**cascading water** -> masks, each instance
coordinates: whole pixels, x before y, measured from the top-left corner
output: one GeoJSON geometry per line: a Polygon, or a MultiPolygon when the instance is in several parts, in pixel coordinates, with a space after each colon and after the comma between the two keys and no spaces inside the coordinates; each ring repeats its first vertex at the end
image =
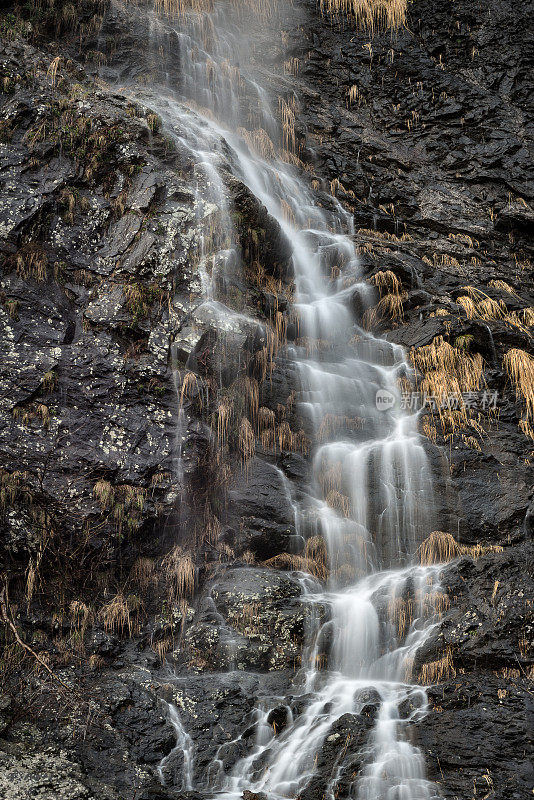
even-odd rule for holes
{"type": "MultiPolygon", "coordinates": [[[[245,789],[267,792],[270,797],[293,797],[302,792],[314,772],[316,756],[332,725],[345,714],[360,714],[374,696],[380,705],[351,794],[363,800],[428,800],[438,795],[434,786],[425,779],[423,756],[407,739],[408,725],[425,713],[425,691],[408,682],[414,654],[431,629],[439,571],[411,563],[422,539],[432,530],[432,489],[425,452],[418,435],[416,417],[400,413],[398,381],[409,372],[401,348],[373,337],[356,323],[351,309],[357,296],[360,309],[370,302],[369,286],[359,280],[350,217],[336,202],[325,212],[295,167],[292,99],[281,102],[284,125],[279,132],[260,77],[266,73],[254,65],[239,5],[222,2],[204,10],[202,3],[174,18],[151,16],[151,46],[163,59],[168,81],[158,94],[151,92],[150,102],[162,116],[166,126],[192,154],[202,175],[197,202],[203,216],[216,207],[219,223],[207,249],[200,243],[201,300],[194,313],[224,326],[226,318],[240,317],[217,300],[216,286],[237,258],[236,239],[225,197],[222,166],[225,161],[268,210],[292,244],[295,285],[293,312],[299,335],[287,349],[300,374],[299,411],[313,440],[313,479],[308,499],[297,507],[298,529],[304,537],[321,536],[327,544],[329,577],[326,591],[318,591],[316,583],[302,582],[310,604],[330,608],[330,619],[312,633],[303,666],[302,693],[307,699],[305,709],[277,736],[266,722],[266,709],[256,711],[256,747],[226,776],[215,762],[209,776],[214,790],[239,798],[245,789]],[[177,51],[180,59],[175,86],[165,65],[165,53],[177,51]],[[385,411],[377,403],[380,396],[386,400],[385,411]],[[280,140],[278,155],[272,142],[280,140]]],[[[191,745],[174,710],[179,748],[187,741],[187,773],[183,788],[191,788],[191,745]]],[[[328,786],[328,797],[336,797],[336,782],[343,768],[343,754],[328,786]]],[[[271,17],[265,28],[276,25],[271,17]]]]}

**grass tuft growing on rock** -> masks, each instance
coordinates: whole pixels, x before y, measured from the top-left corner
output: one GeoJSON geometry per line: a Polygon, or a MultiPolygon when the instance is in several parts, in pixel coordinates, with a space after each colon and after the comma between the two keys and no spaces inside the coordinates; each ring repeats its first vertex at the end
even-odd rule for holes
{"type": "Polygon", "coordinates": [[[454,347],[441,336],[434,338],[431,344],[411,349],[411,358],[414,365],[423,375],[423,379],[418,381],[418,387],[425,396],[434,399],[435,407],[431,409],[431,421],[427,420],[426,432],[434,441],[436,436],[435,419],[439,420],[445,432],[454,432],[461,427],[471,427],[481,433],[481,429],[472,409],[465,403],[464,394],[478,391],[483,381],[483,359],[480,353],[470,354],[465,350],[465,340],[460,347],[454,347]],[[451,403],[451,397],[454,401],[454,407],[451,403]]]}
{"type": "Polygon", "coordinates": [[[170,599],[175,600],[179,598],[191,597],[194,592],[196,571],[192,556],[189,552],[184,552],[180,546],[176,545],[162,560],[162,567],[169,586],[170,599]]]}
{"type": "Polygon", "coordinates": [[[455,676],[456,672],[453,660],[452,651],[449,647],[445,652],[442,658],[422,665],[418,678],[420,683],[424,685],[431,685],[455,676]]]}
{"type": "Polygon", "coordinates": [[[100,609],[99,616],[107,632],[115,633],[122,636],[127,631],[130,638],[137,627],[135,623],[129,598],[125,598],[123,594],[118,593],[107,603],[100,609]]]}
{"type": "Polygon", "coordinates": [[[494,553],[503,552],[503,547],[496,545],[483,546],[479,544],[472,546],[463,545],[456,541],[453,536],[449,533],[441,531],[433,531],[422,543],[417,552],[421,565],[430,565],[448,562],[462,555],[466,555],[471,556],[475,560],[480,557],[489,553],[494,553]]]}
{"type": "Polygon", "coordinates": [[[505,355],[503,361],[504,367],[513,382],[517,397],[524,398],[526,405],[526,420],[534,419],[534,358],[524,351],[518,348],[515,348],[508,351],[505,355]]]}
{"type": "Polygon", "coordinates": [[[345,20],[356,27],[367,32],[371,35],[380,30],[397,30],[406,24],[408,0],[321,0],[320,4],[321,12],[335,20],[345,20]]]}

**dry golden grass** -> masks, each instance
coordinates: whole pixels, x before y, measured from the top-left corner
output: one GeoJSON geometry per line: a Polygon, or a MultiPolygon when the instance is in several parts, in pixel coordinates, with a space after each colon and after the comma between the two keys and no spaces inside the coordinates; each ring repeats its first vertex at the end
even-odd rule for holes
{"type": "Polygon", "coordinates": [[[40,421],[45,428],[49,428],[50,418],[49,407],[42,403],[29,403],[28,405],[22,406],[15,406],[12,411],[13,418],[18,422],[25,426],[29,425],[34,421],[40,421]]]}
{"type": "MultiPolygon", "coordinates": [[[[508,325],[518,328],[523,331],[528,331],[534,322],[534,310],[528,307],[517,311],[510,312],[503,300],[494,300],[481,290],[471,286],[464,286],[463,288],[466,294],[457,298],[457,302],[464,310],[468,319],[480,319],[486,321],[502,321],[508,325]]],[[[513,289],[503,281],[489,281],[489,285],[499,289],[517,297],[513,289]]]]}
{"type": "Polygon", "coordinates": [[[263,128],[258,128],[254,130],[250,131],[244,128],[238,128],[237,132],[245,141],[249,149],[257,154],[262,158],[266,160],[271,159],[275,159],[276,155],[276,149],[274,144],[267,133],[263,128]]]}
{"type": "Polygon", "coordinates": [[[245,381],[245,395],[249,413],[253,423],[257,420],[259,405],[259,385],[257,379],[246,376],[245,381]]]}
{"type": "Polygon", "coordinates": [[[512,288],[509,284],[502,280],[492,279],[494,280],[490,280],[488,285],[493,288],[503,291],[517,298],[518,296],[517,292],[512,288]]]}
{"type": "Polygon", "coordinates": [[[190,597],[194,594],[196,577],[196,572],[194,562],[190,553],[185,551],[177,544],[163,559],[161,565],[164,576],[169,589],[169,599],[173,600],[190,597]]]}
{"type": "Polygon", "coordinates": [[[101,655],[94,654],[89,657],[88,662],[89,667],[95,671],[99,671],[103,669],[105,665],[105,660],[101,655]]]}
{"type": "Polygon", "coordinates": [[[209,507],[206,507],[203,518],[198,530],[195,530],[195,544],[197,547],[206,542],[208,542],[213,545],[217,544],[221,528],[221,524],[218,518],[213,513],[209,507]]]}
{"type": "Polygon", "coordinates": [[[441,531],[434,531],[423,541],[418,550],[418,556],[419,560],[422,565],[430,565],[448,562],[462,555],[467,555],[471,557],[475,560],[489,553],[494,553],[503,552],[503,547],[496,545],[483,546],[479,544],[472,546],[463,545],[457,542],[451,534],[441,531]]]}
{"type": "Polygon", "coordinates": [[[521,419],[518,424],[525,436],[529,437],[534,440],[534,429],[530,423],[530,421],[526,419],[521,419]]]}
{"type": "Polygon", "coordinates": [[[393,323],[402,322],[404,318],[403,303],[407,299],[407,294],[395,291],[383,295],[377,305],[366,310],[362,318],[362,325],[364,329],[371,330],[382,322],[386,320],[393,323]]]}
{"type": "Polygon", "coordinates": [[[412,236],[407,233],[403,233],[400,237],[395,234],[390,233],[386,231],[381,231],[365,228],[360,228],[358,231],[358,235],[372,238],[387,242],[398,243],[412,240],[412,236]]]}
{"type": "Polygon", "coordinates": [[[326,571],[328,563],[328,555],[326,543],[322,536],[317,535],[307,539],[305,547],[305,557],[310,560],[320,565],[326,571]]]}
{"type": "Polygon", "coordinates": [[[265,407],[261,407],[258,411],[258,416],[257,418],[259,430],[265,430],[269,428],[274,428],[276,419],[275,412],[270,409],[265,407]]]}
{"type": "Polygon", "coordinates": [[[392,270],[383,270],[376,273],[370,278],[370,282],[378,288],[381,296],[388,293],[400,295],[401,291],[401,284],[398,278],[392,270]]]}
{"type": "Polygon", "coordinates": [[[173,649],[174,643],[172,637],[166,637],[152,644],[152,648],[158,657],[159,661],[163,664],[165,661],[165,655],[173,649]]]}
{"type": "Polygon", "coordinates": [[[487,321],[504,319],[507,313],[507,308],[502,300],[497,301],[489,297],[479,290],[475,290],[472,286],[463,288],[471,291],[467,294],[457,298],[457,303],[461,305],[469,319],[478,318],[487,321]]]}
{"type": "Polygon", "coordinates": [[[93,494],[101,506],[105,510],[112,507],[114,496],[114,490],[110,482],[103,479],[101,479],[93,486],[93,494]]]}
{"type": "Polygon", "coordinates": [[[192,372],[188,372],[184,377],[182,383],[180,394],[180,405],[183,405],[185,399],[191,399],[195,390],[199,393],[200,386],[198,377],[192,372]]]}
{"type": "Polygon", "coordinates": [[[456,672],[453,660],[452,651],[449,647],[445,652],[441,659],[431,662],[422,665],[418,678],[420,683],[424,685],[431,685],[455,676],[456,672]]]}
{"type": "Polygon", "coordinates": [[[217,409],[217,438],[219,446],[223,448],[226,443],[232,415],[232,408],[230,404],[224,400],[221,400],[217,409]]]}
{"type": "Polygon", "coordinates": [[[69,610],[71,620],[76,630],[80,631],[84,631],[92,618],[92,610],[82,601],[78,600],[74,600],[70,603],[69,610]]]}
{"type": "Polygon", "coordinates": [[[263,562],[263,566],[273,569],[284,570],[299,571],[308,573],[316,577],[320,580],[326,580],[327,574],[325,565],[319,561],[317,562],[308,557],[283,552],[263,562]]]}
{"type": "Polygon", "coordinates": [[[140,591],[145,592],[157,584],[157,572],[155,563],[153,559],[145,557],[139,557],[134,563],[129,574],[129,579],[140,591]]]}
{"type": "Polygon", "coordinates": [[[282,126],[282,145],[283,149],[291,153],[296,153],[296,135],[295,131],[296,111],[296,99],[293,94],[289,99],[279,97],[279,109],[282,126]]]}
{"type": "Polygon", "coordinates": [[[273,569],[288,570],[295,570],[307,572],[322,581],[326,581],[328,574],[328,557],[326,544],[322,536],[317,535],[307,540],[303,556],[286,553],[279,554],[264,562],[263,565],[273,569]]]}
{"type": "Polygon", "coordinates": [[[292,56],[284,62],[284,72],[291,75],[296,76],[298,72],[299,68],[299,58],[292,56]]]}
{"type": "Polygon", "coordinates": [[[360,90],[357,84],[353,84],[350,88],[348,92],[348,105],[352,105],[356,103],[360,104],[361,100],[361,95],[360,90]]]}
{"type": "Polygon", "coordinates": [[[336,490],[330,490],[325,498],[328,505],[339,514],[347,518],[350,517],[351,509],[351,504],[349,498],[345,495],[336,490]]]}
{"type": "Polygon", "coordinates": [[[253,429],[251,423],[246,417],[243,417],[240,424],[239,433],[239,448],[241,455],[242,464],[246,465],[249,460],[254,456],[255,450],[255,438],[253,429]]]}
{"type": "Polygon", "coordinates": [[[46,253],[38,244],[29,244],[23,246],[14,257],[17,274],[22,278],[26,280],[32,278],[40,282],[46,281],[47,277],[48,258],[46,253]]]}
{"type": "MultiPolygon", "coordinates": [[[[411,359],[417,370],[423,374],[423,379],[417,378],[418,389],[428,398],[433,398],[437,407],[432,409],[432,425],[438,419],[444,430],[454,432],[459,428],[467,426],[474,428],[479,434],[483,432],[472,409],[468,408],[463,397],[464,393],[477,392],[483,381],[483,358],[478,352],[472,355],[466,352],[463,347],[454,347],[440,336],[435,338],[431,344],[411,350],[411,359]],[[455,408],[451,404],[451,397],[455,402],[455,408]]],[[[429,438],[435,439],[436,433],[429,438]]],[[[431,423],[426,419],[427,426],[431,423]]]]}
{"type": "Polygon", "coordinates": [[[389,601],[388,606],[388,616],[392,621],[396,628],[398,637],[402,640],[412,624],[414,617],[415,603],[412,598],[406,599],[400,597],[389,601]]]}
{"type": "Polygon", "coordinates": [[[47,76],[50,80],[53,87],[56,85],[57,72],[61,61],[61,57],[57,55],[52,61],[48,67],[47,72],[47,76]]]}
{"type": "Polygon", "coordinates": [[[355,431],[360,430],[364,427],[365,421],[360,417],[355,417],[341,416],[328,413],[324,415],[317,433],[317,441],[326,441],[330,439],[340,431],[355,431]]]}
{"type": "Polygon", "coordinates": [[[516,395],[524,399],[526,406],[526,420],[534,419],[534,358],[525,351],[517,348],[508,351],[505,355],[503,361],[504,368],[514,384],[516,395]]]}
{"type": "Polygon", "coordinates": [[[107,603],[100,609],[98,616],[102,620],[105,630],[123,636],[127,630],[130,637],[137,629],[132,612],[131,603],[120,592],[107,603]]]}
{"type": "Polygon", "coordinates": [[[336,20],[340,19],[345,20],[359,28],[364,30],[371,35],[380,30],[396,30],[405,25],[407,12],[408,0],[321,0],[320,4],[321,12],[336,20]]]}

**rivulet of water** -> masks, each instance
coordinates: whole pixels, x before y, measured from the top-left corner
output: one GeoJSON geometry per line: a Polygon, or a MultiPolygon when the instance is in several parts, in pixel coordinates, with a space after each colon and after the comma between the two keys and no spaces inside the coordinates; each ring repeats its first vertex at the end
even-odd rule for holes
{"type": "MultiPolygon", "coordinates": [[[[319,535],[327,542],[329,579],[322,592],[303,582],[310,603],[330,607],[329,621],[315,629],[305,653],[300,690],[308,699],[304,709],[277,734],[266,721],[268,709],[257,708],[255,748],[226,774],[217,758],[209,772],[210,787],[230,797],[241,797],[244,790],[261,791],[274,798],[296,797],[314,774],[317,754],[333,724],[346,713],[359,714],[372,700],[379,709],[364,748],[363,767],[354,779],[351,796],[364,800],[429,800],[437,796],[436,788],[425,778],[424,759],[407,737],[407,727],[426,712],[426,692],[409,681],[415,652],[431,629],[439,570],[414,563],[417,546],[432,530],[433,501],[429,466],[417,429],[417,418],[399,410],[399,379],[410,373],[402,349],[363,331],[352,309],[370,304],[370,287],[360,277],[350,217],[335,200],[326,211],[298,169],[292,116],[298,109],[282,76],[281,125],[268,94],[278,78],[261,61],[257,30],[261,27],[264,49],[270,37],[280,36],[275,10],[260,3],[248,5],[222,1],[211,4],[195,3],[190,10],[166,17],[149,11],[150,48],[160,61],[160,86],[151,88],[150,103],[161,115],[167,129],[193,157],[199,174],[197,205],[201,216],[217,213],[216,234],[200,244],[199,272],[202,288],[196,315],[207,314],[217,327],[239,316],[218,300],[215,287],[240,256],[223,177],[229,168],[250,190],[276,220],[292,245],[295,288],[293,315],[298,321],[298,339],[286,348],[301,377],[297,409],[313,440],[312,479],[307,500],[294,509],[303,538],[319,535]]],[[[177,746],[184,750],[183,788],[192,788],[193,746],[172,706],[169,716],[177,731],[177,746]]],[[[341,753],[326,793],[333,800],[344,764],[341,753]]],[[[166,781],[165,760],[160,767],[166,781]]]]}

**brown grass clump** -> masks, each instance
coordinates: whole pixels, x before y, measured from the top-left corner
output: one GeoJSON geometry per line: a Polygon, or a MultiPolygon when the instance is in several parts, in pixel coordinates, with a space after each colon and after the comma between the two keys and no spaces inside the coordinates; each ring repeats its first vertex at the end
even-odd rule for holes
{"type": "Polygon", "coordinates": [[[503,552],[503,547],[496,545],[483,546],[478,544],[474,546],[468,546],[458,543],[451,534],[441,531],[434,531],[423,541],[418,550],[418,555],[421,565],[427,565],[448,562],[462,555],[466,555],[471,556],[475,560],[488,553],[503,552]]]}
{"type": "Polygon", "coordinates": [[[519,297],[517,293],[509,284],[502,280],[497,280],[493,279],[495,280],[490,280],[488,285],[493,288],[503,291],[515,297],[519,297]]]}
{"type": "Polygon", "coordinates": [[[125,598],[120,592],[106,604],[99,610],[99,616],[103,623],[105,630],[123,636],[126,630],[131,637],[137,626],[134,624],[132,602],[129,602],[130,598],[125,598]]]}
{"type": "Polygon", "coordinates": [[[158,657],[159,661],[163,664],[165,661],[165,655],[173,649],[174,643],[172,637],[165,637],[152,644],[152,648],[158,657]]]}
{"type": "Polygon", "coordinates": [[[113,521],[117,528],[117,533],[121,537],[124,527],[130,532],[137,530],[140,526],[145,502],[146,491],[144,488],[132,486],[127,484],[115,486],[105,479],[101,479],[93,486],[93,495],[101,507],[102,511],[113,521]]]}
{"type": "Polygon", "coordinates": [[[244,128],[238,128],[238,134],[243,138],[250,150],[256,153],[265,160],[276,158],[276,149],[274,144],[267,133],[263,128],[259,128],[249,131],[244,128]]]}
{"type": "Polygon", "coordinates": [[[130,571],[129,578],[131,582],[143,592],[145,592],[153,586],[157,584],[157,573],[155,563],[153,559],[145,557],[139,557],[134,563],[130,571]]]}
{"type": "Polygon", "coordinates": [[[407,293],[395,293],[391,292],[382,296],[377,305],[366,310],[362,318],[362,325],[366,330],[370,330],[377,325],[386,320],[393,322],[402,322],[404,318],[403,303],[407,297],[407,293]]]}
{"type": "Polygon", "coordinates": [[[370,282],[378,288],[381,295],[388,293],[397,294],[398,296],[401,292],[401,284],[398,278],[392,270],[383,270],[376,273],[370,278],[370,282]]]}
{"type": "Polygon", "coordinates": [[[47,76],[50,80],[52,87],[56,85],[57,72],[61,61],[61,56],[56,56],[49,65],[47,71],[47,76]]]}
{"type": "Polygon", "coordinates": [[[245,417],[243,417],[239,429],[239,448],[241,455],[242,464],[245,466],[250,459],[254,456],[255,450],[255,440],[253,428],[249,420],[245,417]]]}
{"type": "Polygon", "coordinates": [[[245,394],[249,412],[253,422],[255,422],[257,418],[259,407],[259,386],[258,381],[254,378],[247,377],[245,379],[245,394]]]}
{"type": "Polygon", "coordinates": [[[502,300],[496,301],[473,287],[463,287],[469,293],[464,296],[457,297],[457,303],[462,306],[467,315],[468,319],[478,318],[487,321],[504,319],[507,313],[507,308],[505,304],[502,300]]]}
{"type": "Polygon", "coordinates": [[[504,367],[513,382],[517,397],[524,398],[526,405],[526,420],[534,418],[534,358],[525,351],[515,348],[508,351],[505,355],[503,361],[504,367]]]}
{"type": "Polygon", "coordinates": [[[282,145],[283,149],[291,153],[296,153],[296,135],[295,131],[296,111],[296,99],[293,94],[289,99],[279,98],[279,108],[282,124],[282,145]]]}
{"type": "Polygon", "coordinates": [[[275,427],[276,416],[274,411],[266,407],[261,407],[258,411],[257,420],[259,429],[262,430],[275,427]]]}
{"type": "Polygon", "coordinates": [[[431,662],[422,665],[418,678],[419,682],[424,685],[431,685],[447,679],[456,675],[452,654],[452,650],[448,648],[441,659],[431,662]]]}
{"type": "Polygon", "coordinates": [[[162,569],[169,587],[169,600],[175,600],[178,598],[184,598],[191,597],[194,593],[196,578],[196,572],[194,563],[190,552],[184,552],[180,546],[176,545],[162,560],[162,569]]]}
{"type": "Polygon", "coordinates": [[[31,243],[23,246],[14,257],[17,274],[22,278],[26,280],[31,278],[40,282],[46,281],[48,272],[47,270],[48,262],[47,254],[40,245],[31,243]]]}
{"type": "Polygon", "coordinates": [[[71,619],[76,630],[86,631],[85,630],[90,620],[92,615],[91,609],[82,601],[78,600],[73,600],[70,604],[69,610],[71,619]]]}
{"type": "Polygon", "coordinates": [[[407,634],[415,618],[421,615],[427,618],[437,614],[441,615],[449,608],[450,602],[448,596],[440,592],[430,592],[422,596],[419,589],[413,597],[406,598],[400,597],[396,597],[390,600],[388,604],[388,616],[395,626],[397,630],[397,635],[401,640],[407,634]]]}
{"type": "MultiPolygon", "coordinates": [[[[433,398],[436,407],[431,408],[432,420],[438,419],[445,431],[453,431],[464,426],[473,427],[478,433],[482,431],[474,411],[465,404],[463,394],[478,391],[483,380],[483,358],[478,352],[472,355],[466,352],[463,346],[454,347],[440,336],[435,338],[431,344],[410,350],[413,365],[423,374],[423,378],[417,381],[418,389],[428,398],[433,398]],[[450,402],[452,397],[454,405],[450,402]]],[[[435,441],[436,432],[430,437],[435,441]]]]}
{"type": "Polygon", "coordinates": [[[321,12],[336,20],[343,19],[356,27],[364,30],[371,35],[380,30],[397,30],[405,25],[407,12],[407,0],[321,0],[320,4],[321,12]]]}
{"type": "Polygon", "coordinates": [[[12,411],[13,418],[24,426],[28,426],[34,421],[40,421],[45,428],[48,428],[50,423],[50,414],[48,406],[42,403],[30,403],[24,406],[15,406],[12,411]]]}
{"type": "Polygon", "coordinates": [[[306,554],[304,556],[292,554],[285,552],[277,555],[263,562],[263,566],[273,569],[283,570],[300,571],[308,573],[323,581],[327,579],[327,569],[326,564],[320,554],[317,560],[306,554]]]}
{"type": "Polygon", "coordinates": [[[412,598],[406,600],[401,597],[388,601],[388,615],[396,627],[398,637],[402,639],[413,622],[414,616],[415,604],[412,598]]]}
{"type": "Polygon", "coordinates": [[[190,399],[193,397],[195,390],[199,393],[199,382],[197,376],[192,372],[188,372],[184,377],[181,388],[180,395],[180,405],[183,405],[185,399],[190,399]]]}
{"type": "Polygon", "coordinates": [[[345,495],[335,490],[330,490],[326,496],[326,501],[331,508],[344,517],[350,517],[351,506],[349,498],[345,495]]]}
{"type": "Polygon", "coordinates": [[[321,469],[318,478],[320,484],[325,495],[332,491],[339,491],[342,486],[343,472],[341,460],[328,465],[326,469],[321,469]]]}
{"type": "Polygon", "coordinates": [[[226,442],[232,416],[232,408],[229,403],[222,400],[217,409],[217,439],[220,447],[224,447],[226,442]]]}
{"type": "Polygon", "coordinates": [[[110,508],[112,504],[114,496],[114,490],[110,482],[102,479],[97,482],[93,488],[93,494],[101,506],[104,510],[110,508]]]}
{"type": "MultiPolygon", "coordinates": [[[[458,297],[457,302],[464,310],[468,319],[480,319],[486,321],[502,321],[508,325],[518,328],[523,331],[527,331],[534,321],[534,313],[531,308],[525,308],[518,311],[509,312],[505,303],[501,300],[495,300],[491,298],[481,290],[471,286],[465,286],[466,295],[458,297]]],[[[513,289],[503,281],[494,280],[489,282],[489,285],[504,291],[513,296],[518,297],[513,289]]]]}
{"type": "Polygon", "coordinates": [[[302,556],[283,552],[263,562],[263,566],[273,569],[310,572],[308,560],[302,556]]]}
{"type": "Polygon", "coordinates": [[[321,566],[321,567],[326,573],[328,564],[328,555],[326,543],[322,536],[317,535],[312,537],[311,537],[306,541],[305,552],[305,557],[311,561],[321,566]]]}

